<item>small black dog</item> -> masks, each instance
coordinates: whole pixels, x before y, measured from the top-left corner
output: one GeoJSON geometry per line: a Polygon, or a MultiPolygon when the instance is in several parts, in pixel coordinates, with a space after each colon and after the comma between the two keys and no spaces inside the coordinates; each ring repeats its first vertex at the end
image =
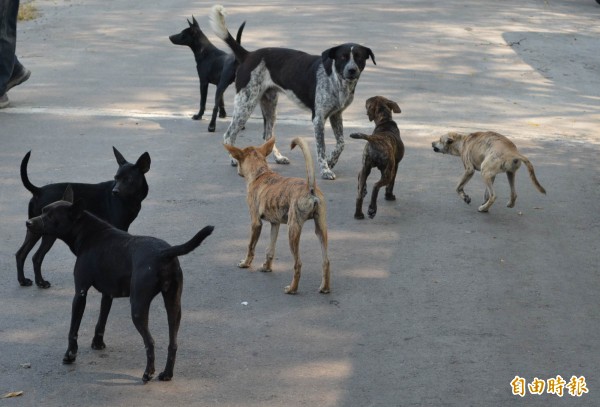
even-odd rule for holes
{"type": "Polygon", "coordinates": [[[177,349],[177,337],[181,316],[181,297],[183,281],[183,274],[177,257],[187,254],[196,248],[213,232],[214,226],[206,226],[190,240],[182,245],[171,246],[164,241],[153,237],[131,235],[114,227],[84,210],[82,199],[73,203],[73,190],[68,186],[62,199],[43,208],[43,214],[26,221],[27,228],[35,234],[51,235],[64,241],[77,257],[74,269],[75,293],[73,301],[71,323],[68,339],[68,348],[62,363],[69,364],[76,360],[78,332],[85,308],[87,292],[92,286],[102,293],[100,314],[92,344],[92,349],[102,349],[106,347],[103,340],[105,327],[114,297],[130,297],[132,321],[144,340],[147,357],[147,365],[142,378],[144,382],[150,381],[155,371],[154,342],[148,328],[148,318],[151,301],[160,292],[163,297],[168,319],[169,331],[168,357],[164,371],[158,376],[159,380],[167,381],[172,378],[177,349]]]}
{"type": "MultiPolygon", "coordinates": [[[[208,87],[209,83],[217,86],[215,98],[215,102],[212,115],[208,128],[208,132],[214,132],[216,127],[216,122],[217,112],[219,112],[219,117],[224,118],[226,115],[223,98],[223,94],[228,86],[234,81],[238,64],[234,56],[228,54],[214,46],[205,35],[200,28],[196,20],[192,15],[192,22],[188,21],[189,27],[185,29],[178,34],[171,35],[169,38],[172,43],[176,45],[186,45],[190,47],[194,54],[197,66],[197,71],[200,82],[200,109],[197,115],[192,116],[194,120],[201,120],[205,110],[208,87]]],[[[241,38],[245,23],[244,21],[238,30],[236,41],[241,44],[241,38]]]]}
{"type": "Polygon", "coordinates": [[[386,186],[385,199],[391,201],[396,199],[393,190],[399,163],[404,155],[404,145],[400,137],[400,132],[396,123],[392,119],[392,113],[402,113],[397,103],[382,96],[374,96],[366,100],[367,115],[370,121],[375,121],[376,126],[371,136],[361,133],[350,134],[351,138],[368,140],[363,152],[363,165],[358,176],[358,195],[356,200],[355,219],[364,219],[362,208],[363,198],[367,195],[366,184],[367,178],[374,167],[378,168],[381,173],[381,178],[373,187],[370,204],[368,208],[368,216],[373,219],[377,211],[377,198],[379,190],[382,186],[386,186]]]}
{"type": "MultiPolygon", "coordinates": [[[[151,160],[147,152],[141,155],[135,164],[128,163],[117,149],[112,147],[119,167],[113,180],[95,184],[70,183],[76,194],[86,202],[86,208],[95,215],[105,220],[117,228],[126,231],[137,216],[141,208],[141,203],[146,197],[148,193],[148,187],[144,173],[149,172],[151,160]]],[[[41,265],[46,254],[51,248],[55,241],[55,237],[37,234],[28,229],[24,242],[16,254],[18,280],[21,286],[32,286],[32,281],[24,277],[24,264],[28,254],[41,238],[42,242],[38,250],[32,258],[36,285],[42,288],[47,288],[52,285],[42,277],[41,265]]],[[[63,196],[67,183],[50,184],[40,187],[33,185],[28,178],[27,167],[31,151],[23,158],[20,169],[23,184],[33,195],[29,203],[28,212],[28,218],[32,218],[41,214],[44,207],[49,204],[58,200],[63,196]]]]}

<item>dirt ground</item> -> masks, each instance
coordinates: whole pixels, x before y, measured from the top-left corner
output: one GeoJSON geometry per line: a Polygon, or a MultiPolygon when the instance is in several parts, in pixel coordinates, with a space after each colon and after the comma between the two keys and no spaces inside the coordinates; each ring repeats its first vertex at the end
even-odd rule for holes
{"type": "MultiPolygon", "coordinates": [[[[285,46],[316,54],[348,40],[372,47],[378,65],[366,64],[353,103],[344,114],[345,133],[371,131],[364,109],[365,99],[378,93],[398,102],[403,112],[396,117],[407,150],[395,186],[397,202],[380,201],[376,219],[359,221],[353,219],[356,183],[364,142],[348,138],[333,181],[317,181],[327,197],[332,281],[332,294],[319,294],[321,255],[311,223],[306,224],[301,243],[303,272],[297,296],[282,293],[293,273],[285,226],[281,228],[273,274],[237,268],[250,236],[244,181],[231,166],[221,144],[229,119],[218,119],[216,133],[207,133],[208,120],[191,121],[198,105],[198,84],[192,52],[167,41],[193,14],[216,46],[226,49],[207,26],[211,2],[168,0],[35,0],[41,17],[19,24],[17,55],[32,72],[31,80],[9,92],[12,107],[0,111],[0,281],[0,395],[21,390],[22,396],[0,401],[3,406],[416,406],[591,406],[600,404],[599,254],[600,150],[600,6],[593,0],[466,1],[292,2],[226,3],[230,29],[247,20],[242,42],[250,50],[268,46],[285,46]],[[73,292],[72,271],[75,258],[59,241],[44,260],[43,273],[53,286],[46,290],[18,286],[14,254],[24,239],[29,193],[22,187],[18,168],[23,155],[32,149],[28,175],[36,186],[58,181],[97,182],[111,179],[117,167],[110,147],[116,146],[130,162],[147,150],[151,156],[150,193],[129,232],[160,237],[173,244],[184,242],[209,223],[216,229],[199,249],[180,259],[185,277],[178,358],[173,382],[141,382],[146,357],[142,341],[131,321],[128,299],[115,300],[108,322],[105,351],[90,349],[101,296],[91,290],[79,335],[80,353],[75,365],[63,365],[73,292]],[[509,136],[532,162],[547,195],[536,192],[523,167],[517,174],[517,204],[512,210],[504,206],[510,196],[505,176],[496,180],[498,199],[488,215],[476,212],[485,191],[478,173],[466,187],[474,202],[467,206],[454,191],[463,169],[459,159],[433,153],[430,142],[446,131],[494,130],[509,136]],[[559,375],[566,381],[562,398],[553,393],[513,395],[512,380],[555,380],[559,375]],[[572,376],[589,391],[578,396],[569,395],[572,376]]],[[[301,153],[288,150],[292,137],[301,136],[314,147],[310,116],[281,96],[276,132],[279,146],[293,162],[287,166],[272,164],[275,170],[288,176],[305,176],[301,153]]],[[[152,303],[151,328],[155,340],[158,371],[164,366],[167,349],[167,321],[161,298],[152,303]]],[[[237,144],[260,144],[262,120],[257,110],[237,144]]],[[[261,265],[269,234],[266,228],[257,247],[256,264],[261,265]]],[[[233,86],[224,94],[227,111],[233,112],[233,86]]],[[[328,148],[334,146],[330,126],[325,129],[328,148]]],[[[212,111],[214,87],[210,87],[207,110],[212,111]]],[[[25,265],[28,278],[33,275],[30,257],[25,265]]]]}

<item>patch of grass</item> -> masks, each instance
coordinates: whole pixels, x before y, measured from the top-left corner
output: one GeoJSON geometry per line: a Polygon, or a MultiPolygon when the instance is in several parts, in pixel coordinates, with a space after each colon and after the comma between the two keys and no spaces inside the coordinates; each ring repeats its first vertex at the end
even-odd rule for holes
{"type": "Polygon", "coordinates": [[[33,20],[39,16],[38,10],[37,9],[33,2],[28,2],[26,3],[21,3],[19,8],[18,15],[18,21],[26,21],[33,20]]]}

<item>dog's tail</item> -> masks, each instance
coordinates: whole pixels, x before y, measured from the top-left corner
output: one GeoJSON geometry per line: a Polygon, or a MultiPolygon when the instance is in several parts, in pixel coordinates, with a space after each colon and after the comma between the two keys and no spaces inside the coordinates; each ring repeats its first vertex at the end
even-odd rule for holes
{"type": "Polygon", "coordinates": [[[215,226],[206,226],[201,230],[191,239],[187,242],[183,244],[175,246],[170,247],[161,251],[160,256],[164,258],[168,259],[184,255],[189,253],[198,247],[203,241],[207,237],[213,232],[215,226]]]}
{"type": "Polygon", "coordinates": [[[29,150],[22,160],[20,168],[20,173],[22,182],[26,189],[30,191],[36,197],[40,192],[40,188],[32,184],[28,178],[27,169],[28,162],[31,154],[29,150]]]}
{"type": "Polygon", "coordinates": [[[520,160],[524,163],[528,170],[530,178],[532,181],[534,185],[538,190],[540,192],[546,195],[546,191],[541,185],[537,179],[534,170],[532,163],[524,156],[520,154],[520,160]]]}
{"type": "Polygon", "coordinates": [[[351,133],[349,137],[356,139],[363,139],[367,141],[370,141],[370,137],[372,136],[362,133],[351,133]]]}
{"type": "Polygon", "coordinates": [[[241,63],[249,52],[241,46],[241,32],[245,24],[244,22],[238,31],[238,41],[235,40],[229,32],[225,22],[225,8],[221,5],[213,5],[209,18],[211,27],[214,33],[225,42],[231,49],[237,61],[241,63]]]}
{"type": "Polygon", "coordinates": [[[302,138],[297,137],[292,140],[291,145],[291,149],[293,149],[297,146],[299,146],[304,156],[306,168],[308,188],[310,193],[314,195],[314,192],[316,188],[316,185],[314,169],[313,159],[307,144],[302,138]]]}
{"type": "Polygon", "coordinates": [[[238,31],[236,37],[236,42],[241,45],[242,32],[243,32],[246,22],[244,21],[240,26],[238,29],[238,31]]]}

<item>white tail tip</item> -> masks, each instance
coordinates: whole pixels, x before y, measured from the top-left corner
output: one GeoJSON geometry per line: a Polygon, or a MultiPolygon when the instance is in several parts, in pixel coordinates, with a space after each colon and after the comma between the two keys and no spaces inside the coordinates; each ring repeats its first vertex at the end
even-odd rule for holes
{"type": "Polygon", "coordinates": [[[227,13],[225,9],[222,5],[215,5],[211,8],[211,12],[209,17],[211,28],[216,35],[223,40],[226,40],[228,36],[228,32],[227,27],[225,23],[225,16],[227,13]]]}

